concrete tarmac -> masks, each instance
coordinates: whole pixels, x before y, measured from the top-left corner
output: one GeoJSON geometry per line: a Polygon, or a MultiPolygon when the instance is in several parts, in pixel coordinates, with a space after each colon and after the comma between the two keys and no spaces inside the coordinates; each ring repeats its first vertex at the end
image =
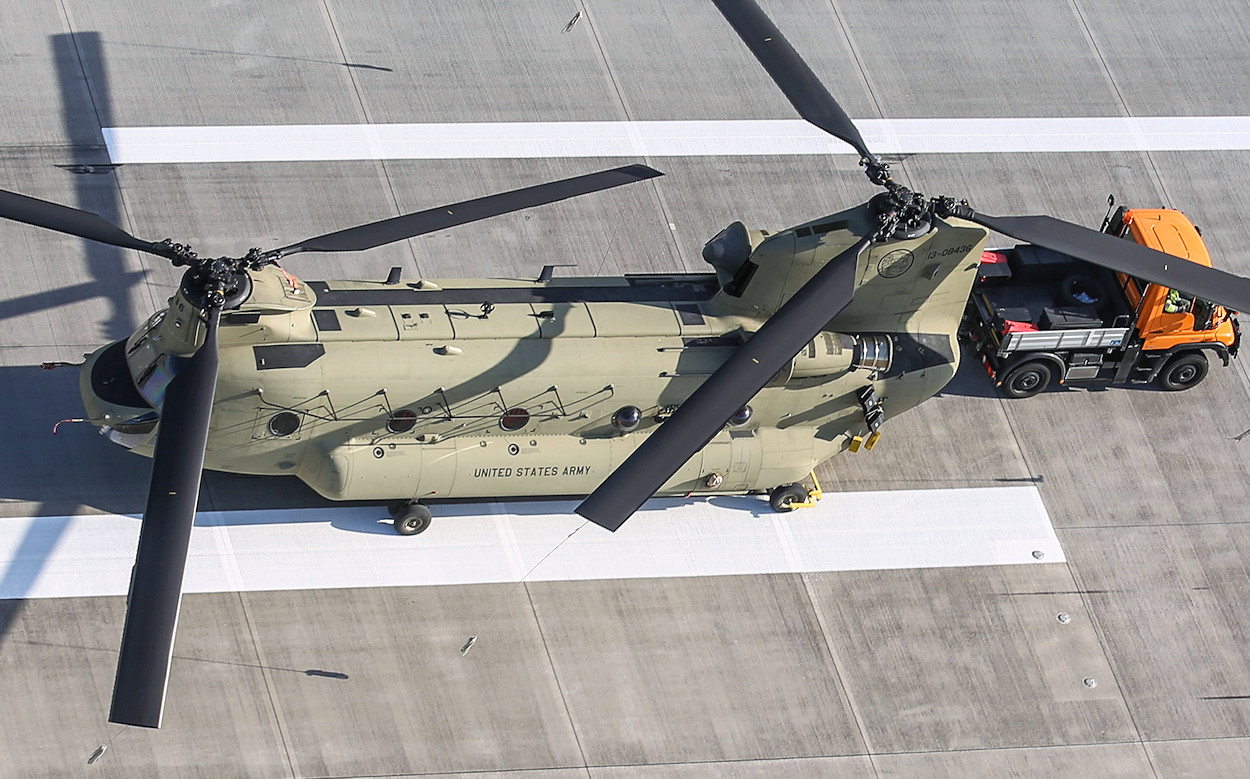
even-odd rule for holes
{"type": "MultiPolygon", "coordinates": [[[[122,729],[105,723],[124,609],[123,597],[0,600],[0,775],[327,777],[444,775],[573,777],[1094,775],[1239,776],[1250,759],[1250,532],[1245,508],[1250,467],[1250,372],[1238,361],[1191,391],[1053,389],[1030,401],[1002,401],[971,363],[940,396],[889,423],[876,450],[834,458],[819,471],[827,489],[878,490],[1037,484],[1068,560],[1053,565],[186,595],[163,730],[122,729]],[[466,657],[457,650],[476,631],[480,641],[466,657]]],[[[875,191],[848,157],[620,158],[110,165],[103,126],[793,118],[793,110],[710,3],[700,0],[456,2],[202,4],[184,9],[152,0],[106,4],[64,0],[54,4],[7,3],[0,31],[0,186],[97,212],[142,237],[190,242],[204,255],[273,246],[387,216],[638,161],[666,171],[664,178],[438,233],[359,255],[301,255],[291,268],[303,278],[383,277],[393,264],[416,276],[534,276],[545,263],[576,262],[580,274],[702,270],[701,244],[734,219],[776,230],[858,203],[875,191]]],[[[765,7],[852,117],[875,118],[1250,115],[1250,8],[1234,0],[1122,3],[1064,0],[1009,4],[795,0],[765,7]]],[[[81,413],[74,370],[39,371],[41,361],[70,360],[127,333],[170,296],[180,273],[154,258],[0,222],[0,398],[6,441],[0,459],[0,516],[140,513],[150,465],[77,424],[50,435],[52,423],[81,413]]],[[[929,194],[950,193],[991,214],[1048,214],[1097,227],[1110,191],[1127,205],[1179,207],[1201,226],[1217,266],[1250,276],[1239,185],[1250,175],[1250,152],[1225,151],[924,155],[897,161],[895,176],[929,194]]],[[[206,510],[324,506],[297,481],[207,475],[200,504],[206,510]]]]}

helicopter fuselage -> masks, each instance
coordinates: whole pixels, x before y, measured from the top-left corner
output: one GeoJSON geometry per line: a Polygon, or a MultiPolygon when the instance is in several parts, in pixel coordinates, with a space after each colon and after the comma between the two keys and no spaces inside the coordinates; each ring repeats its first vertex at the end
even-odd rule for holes
{"type": "MultiPolygon", "coordinates": [[[[872,212],[863,206],[773,234],[738,227],[739,241],[715,259],[716,273],[529,280],[424,280],[408,283],[353,281],[302,282],[275,265],[251,272],[251,294],[220,320],[220,365],[204,467],[234,473],[298,476],[320,494],[335,501],[587,495],[816,271],[871,229],[872,212]]],[[[859,259],[855,300],[660,489],[660,494],[742,493],[793,482],[870,430],[857,394],[871,385],[889,417],[908,409],[939,391],[955,373],[959,350],[954,336],[977,269],[986,231],[952,218],[917,238],[877,243],[859,259]]],[[[97,350],[83,369],[82,390],[89,417],[119,443],[151,456],[164,385],[204,338],[201,313],[182,290],[128,339],[97,350]]]]}

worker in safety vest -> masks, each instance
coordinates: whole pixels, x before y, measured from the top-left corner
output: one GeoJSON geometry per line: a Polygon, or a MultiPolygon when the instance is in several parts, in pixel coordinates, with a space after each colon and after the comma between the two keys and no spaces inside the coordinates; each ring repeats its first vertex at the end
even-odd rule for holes
{"type": "Polygon", "coordinates": [[[1192,300],[1185,297],[1175,288],[1169,290],[1164,306],[1164,312],[1172,314],[1189,312],[1192,304],[1192,300]]]}

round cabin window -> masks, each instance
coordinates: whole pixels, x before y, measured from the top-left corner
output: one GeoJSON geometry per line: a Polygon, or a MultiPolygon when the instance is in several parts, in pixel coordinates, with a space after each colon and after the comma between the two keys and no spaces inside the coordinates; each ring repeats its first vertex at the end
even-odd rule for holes
{"type": "Polygon", "coordinates": [[[288,436],[294,433],[299,429],[301,421],[299,415],[290,411],[284,411],[275,415],[269,420],[268,427],[270,433],[275,436],[280,437],[288,436]]]}
{"type": "Polygon", "coordinates": [[[637,406],[623,406],[615,412],[612,417],[612,425],[623,431],[628,432],[636,429],[639,425],[642,419],[642,411],[637,406]]]}
{"type": "Polygon", "coordinates": [[[524,428],[528,423],[530,419],[530,413],[525,408],[513,408],[506,411],[500,419],[500,427],[506,431],[515,431],[524,428]]]}
{"type": "Polygon", "coordinates": [[[391,433],[405,433],[411,430],[415,427],[417,419],[417,413],[409,409],[399,409],[392,413],[386,424],[387,430],[391,433]]]}
{"type": "Polygon", "coordinates": [[[730,425],[735,426],[741,426],[746,424],[752,417],[753,411],[750,405],[744,405],[733,414],[729,420],[730,425]]]}

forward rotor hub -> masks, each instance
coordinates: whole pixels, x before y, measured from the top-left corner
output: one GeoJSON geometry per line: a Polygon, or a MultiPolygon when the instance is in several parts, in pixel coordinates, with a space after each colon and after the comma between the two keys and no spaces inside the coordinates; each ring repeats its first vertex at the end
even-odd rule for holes
{"type": "Polygon", "coordinates": [[[912,191],[887,176],[883,184],[887,190],[871,198],[870,205],[878,220],[878,228],[874,232],[874,240],[883,241],[893,238],[915,238],[928,232],[931,222],[931,205],[922,194],[912,191]]]}
{"type": "Polygon", "coordinates": [[[182,279],[182,291],[189,301],[202,308],[232,309],[241,304],[250,295],[252,284],[247,272],[257,270],[272,261],[257,248],[253,248],[243,257],[200,258],[186,246],[172,244],[184,251],[179,255],[186,258],[186,262],[173,261],[175,265],[186,264],[192,265],[182,279]]]}

